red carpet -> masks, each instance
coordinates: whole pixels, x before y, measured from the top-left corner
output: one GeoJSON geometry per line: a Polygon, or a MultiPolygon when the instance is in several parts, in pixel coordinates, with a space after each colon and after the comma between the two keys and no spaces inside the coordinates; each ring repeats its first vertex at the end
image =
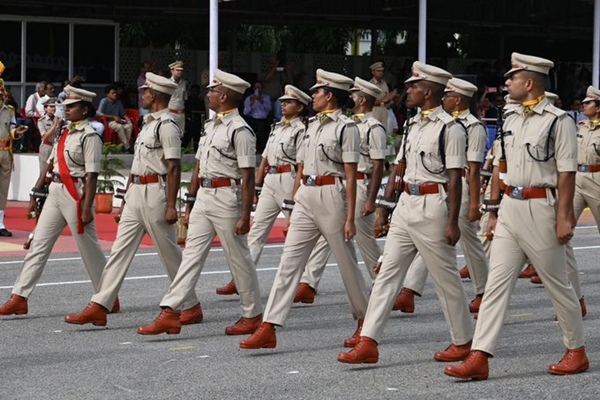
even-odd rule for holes
{"type": "MultiPolygon", "coordinates": [[[[0,254],[7,255],[12,255],[25,254],[21,247],[35,226],[35,221],[27,218],[28,202],[19,202],[9,201],[5,213],[5,225],[13,234],[13,238],[0,238],[0,254]]],[[[113,214],[96,214],[95,219],[98,236],[102,246],[105,250],[111,249],[112,243],[115,239],[118,225],[113,219],[117,210],[115,209],[113,214]]],[[[62,233],[61,237],[55,246],[53,252],[77,252],[77,246],[72,238],[72,233],[67,226],[62,233]]],[[[268,243],[282,243],[286,240],[283,231],[286,226],[285,220],[280,217],[276,222],[267,240],[268,243]]],[[[148,235],[145,235],[142,241],[142,247],[153,247],[152,241],[148,235]]],[[[217,237],[212,246],[221,246],[217,237]]]]}

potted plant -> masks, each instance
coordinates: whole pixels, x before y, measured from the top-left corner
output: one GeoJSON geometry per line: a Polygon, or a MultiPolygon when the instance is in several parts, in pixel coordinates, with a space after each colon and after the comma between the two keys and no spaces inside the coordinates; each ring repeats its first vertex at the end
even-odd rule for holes
{"type": "Polygon", "coordinates": [[[113,196],[115,191],[115,187],[123,186],[123,183],[116,177],[125,178],[117,169],[126,167],[124,163],[121,159],[109,156],[112,154],[122,153],[122,144],[117,145],[112,143],[104,143],[102,152],[103,158],[101,159],[99,176],[97,182],[95,202],[95,208],[97,213],[111,213],[113,206],[113,196]]]}

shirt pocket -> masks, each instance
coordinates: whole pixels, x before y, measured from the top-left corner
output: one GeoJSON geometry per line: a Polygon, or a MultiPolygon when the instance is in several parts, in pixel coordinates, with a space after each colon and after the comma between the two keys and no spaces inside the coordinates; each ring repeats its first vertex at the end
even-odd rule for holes
{"type": "Polygon", "coordinates": [[[421,165],[430,173],[438,174],[444,171],[445,167],[442,161],[441,156],[439,153],[439,149],[438,144],[430,143],[425,143],[419,146],[417,157],[419,157],[421,165]]]}
{"type": "MultiPolygon", "coordinates": [[[[516,149],[514,148],[515,144],[515,138],[513,134],[509,134],[511,135],[504,136],[504,150],[506,157],[507,161],[512,160],[515,158],[516,153],[516,149]]],[[[500,152],[499,157],[502,157],[502,147],[499,148],[500,152]]]]}
{"type": "Polygon", "coordinates": [[[331,138],[327,137],[320,140],[317,146],[318,160],[325,162],[331,162],[339,164],[343,164],[341,150],[335,138],[331,138]]]}
{"type": "Polygon", "coordinates": [[[209,148],[208,147],[207,157],[210,155],[211,158],[215,158],[220,165],[227,167],[228,170],[237,168],[237,158],[236,153],[231,144],[228,137],[225,135],[218,137],[214,137],[212,141],[208,144],[209,148]]]}

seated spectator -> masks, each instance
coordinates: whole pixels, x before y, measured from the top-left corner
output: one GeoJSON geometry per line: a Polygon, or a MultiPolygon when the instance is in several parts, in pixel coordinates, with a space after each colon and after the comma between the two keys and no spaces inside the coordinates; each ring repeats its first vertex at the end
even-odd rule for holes
{"type": "Polygon", "coordinates": [[[131,148],[130,144],[133,126],[131,121],[127,115],[126,115],[124,106],[118,98],[117,87],[113,85],[108,85],[105,90],[106,97],[101,100],[97,112],[97,116],[104,116],[108,121],[108,126],[116,132],[120,140],[123,145],[124,151],[131,152],[131,148]]]}
{"type": "Polygon", "coordinates": [[[117,95],[118,100],[122,103],[125,109],[129,108],[133,108],[131,104],[131,102],[125,90],[125,86],[123,82],[121,82],[117,81],[112,84],[116,87],[117,95]]]}
{"type": "Polygon", "coordinates": [[[42,96],[43,97],[46,93],[46,89],[47,81],[41,81],[36,84],[36,92],[29,96],[26,102],[25,111],[26,117],[34,117],[39,118],[44,114],[38,113],[36,106],[42,96]]]}

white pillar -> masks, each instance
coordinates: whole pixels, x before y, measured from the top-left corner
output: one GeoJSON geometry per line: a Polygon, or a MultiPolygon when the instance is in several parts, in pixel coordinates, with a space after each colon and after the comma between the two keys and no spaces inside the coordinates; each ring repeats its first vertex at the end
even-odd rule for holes
{"type": "Polygon", "coordinates": [[[594,87],[598,88],[599,84],[600,60],[600,0],[594,0],[594,15],[593,38],[593,54],[592,83],[594,87]]]}
{"type": "Polygon", "coordinates": [[[418,60],[423,63],[426,63],[426,43],[427,39],[426,35],[427,19],[427,0],[419,0],[419,15],[418,38],[419,41],[418,46],[418,60]]]}
{"type": "MultiPolygon", "coordinates": [[[[211,83],[214,77],[215,70],[218,68],[218,51],[219,47],[218,40],[219,40],[218,33],[218,0],[210,0],[209,23],[209,83],[211,83]]],[[[210,114],[211,119],[214,113],[211,109],[210,114]]]]}

